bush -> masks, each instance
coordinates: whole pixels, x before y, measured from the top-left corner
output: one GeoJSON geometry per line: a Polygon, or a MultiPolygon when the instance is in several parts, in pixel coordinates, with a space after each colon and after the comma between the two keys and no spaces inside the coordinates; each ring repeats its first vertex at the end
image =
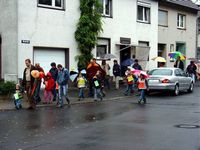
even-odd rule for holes
{"type": "Polygon", "coordinates": [[[13,93],[15,90],[15,84],[16,86],[15,82],[9,81],[5,81],[7,82],[0,82],[0,95],[7,95],[13,93]]]}

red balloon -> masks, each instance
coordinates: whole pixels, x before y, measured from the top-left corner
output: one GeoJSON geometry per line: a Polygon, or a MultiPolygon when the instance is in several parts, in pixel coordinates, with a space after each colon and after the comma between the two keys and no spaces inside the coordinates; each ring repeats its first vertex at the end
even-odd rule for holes
{"type": "Polygon", "coordinates": [[[41,78],[41,79],[45,77],[45,76],[44,72],[39,72],[39,78],[41,78]]]}

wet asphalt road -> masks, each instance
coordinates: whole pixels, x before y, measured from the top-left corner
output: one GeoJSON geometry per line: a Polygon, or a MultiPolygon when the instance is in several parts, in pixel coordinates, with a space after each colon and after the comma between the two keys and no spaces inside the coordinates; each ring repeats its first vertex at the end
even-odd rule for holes
{"type": "Polygon", "coordinates": [[[163,94],[158,94],[150,96],[146,105],[140,105],[136,104],[137,98],[130,98],[114,101],[110,101],[98,103],[93,103],[74,105],[61,109],[52,107],[44,108],[39,108],[34,111],[23,110],[17,111],[0,112],[0,150],[82,150],[162,150],[200,150],[200,128],[178,128],[175,126],[181,124],[196,125],[200,125],[200,86],[192,94],[184,93],[177,97],[166,95],[169,93],[163,94]]]}

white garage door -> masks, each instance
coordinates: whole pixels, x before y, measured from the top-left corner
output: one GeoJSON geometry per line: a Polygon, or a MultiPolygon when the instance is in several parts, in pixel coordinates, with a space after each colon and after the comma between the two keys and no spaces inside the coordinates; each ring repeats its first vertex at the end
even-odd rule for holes
{"type": "Polygon", "coordinates": [[[61,65],[65,66],[65,50],[61,49],[44,49],[40,48],[42,49],[36,48],[38,49],[34,49],[34,63],[40,63],[40,65],[44,70],[46,74],[50,69],[52,67],[50,66],[51,62],[55,62],[57,64],[63,64],[61,65]]]}

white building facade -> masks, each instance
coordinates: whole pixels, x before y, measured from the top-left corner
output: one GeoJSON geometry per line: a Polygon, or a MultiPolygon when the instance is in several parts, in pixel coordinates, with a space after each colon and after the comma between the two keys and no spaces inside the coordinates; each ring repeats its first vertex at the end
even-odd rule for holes
{"type": "MultiPolygon", "coordinates": [[[[24,60],[28,58],[31,59],[32,63],[40,63],[46,72],[50,69],[50,63],[53,62],[60,63],[69,69],[76,68],[77,62],[74,57],[79,54],[74,36],[80,15],[79,7],[80,3],[79,0],[74,0],[72,1],[66,0],[0,0],[0,35],[1,73],[1,77],[7,80],[16,80],[22,77],[23,71],[25,67],[24,60]]],[[[157,63],[150,59],[158,55],[158,43],[163,43],[172,37],[170,34],[165,37],[162,36],[161,27],[158,28],[158,0],[100,0],[103,4],[102,18],[103,24],[103,31],[99,36],[97,45],[93,52],[94,57],[99,58],[106,53],[111,53],[115,55],[120,63],[127,58],[132,58],[134,54],[139,60],[144,70],[148,70],[157,67],[157,63]]],[[[189,43],[193,43],[194,38],[191,36],[195,33],[194,29],[188,27],[187,33],[183,35],[188,37],[189,43]]],[[[193,19],[196,15],[192,14],[187,17],[190,22],[195,23],[193,19]]],[[[191,50],[196,47],[192,44],[187,44],[187,48],[191,50]]],[[[171,43],[175,45],[174,41],[168,41],[167,46],[171,43]]],[[[193,57],[193,53],[188,52],[189,57],[193,57]]],[[[113,64],[112,60],[107,62],[112,66],[113,64]]],[[[180,30],[180,34],[185,31],[180,30]]],[[[180,39],[181,42],[186,40],[180,39]]],[[[173,23],[173,21],[168,23],[173,23]]],[[[168,31],[162,33],[170,32],[168,31]]]]}
{"type": "MultiPolygon", "coordinates": [[[[196,29],[197,23],[196,25],[198,7],[194,5],[191,1],[170,3],[171,2],[165,2],[161,1],[160,3],[159,1],[158,20],[158,55],[166,58],[167,60],[167,65],[165,66],[173,67],[175,61],[171,59],[166,55],[170,52],[176,51],[180,51],[182,53],[187,57],[185,58],[194,58],[196,57],[197,39],[196,32],[197,34],[197,27],[196,29]]],[[[190,61],[186,59],[185,64],[185,68],[186,68],[190,61]]]]}

